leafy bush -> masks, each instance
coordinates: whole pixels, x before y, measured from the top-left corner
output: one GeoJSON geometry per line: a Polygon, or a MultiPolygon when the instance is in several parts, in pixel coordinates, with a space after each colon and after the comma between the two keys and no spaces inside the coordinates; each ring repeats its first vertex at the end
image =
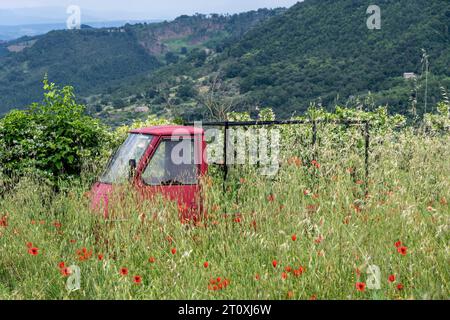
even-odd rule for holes
{"type": "Polygon", "coordinates": [[[53,183],[62,178],[78,177],[86,164],[95,165],[102,159],[108,150],[111,137],[106,128],[98,121],[84,114],[85,106],[76,103],[72,87],[68,86],[61,89],[44,78],[44,98],[42,103],[34,103],[25,111],[13,110],[0,120],[0,164],[2,173],[9,178],[17,177],[33,173],[53,183]]]}

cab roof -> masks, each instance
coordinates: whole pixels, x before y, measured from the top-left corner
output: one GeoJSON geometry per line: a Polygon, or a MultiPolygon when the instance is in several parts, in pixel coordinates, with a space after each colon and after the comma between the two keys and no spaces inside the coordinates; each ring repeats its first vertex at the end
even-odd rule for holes
{"type": "Polygon", "coordinates": [[[130,133],[143,134],[153,135],[157,136],[178,135],[201,135],[204,133],[204,129],[188,126],[164,125],[166,126],[159,126],[149,127],[131,130],[130,133]]]}

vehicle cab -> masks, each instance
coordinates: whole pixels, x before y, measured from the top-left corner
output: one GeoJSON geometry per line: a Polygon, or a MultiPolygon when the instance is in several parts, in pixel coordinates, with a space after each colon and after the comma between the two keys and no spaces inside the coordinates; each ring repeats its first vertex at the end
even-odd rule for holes
{"type": "Polygon", "coordinates": [[[160,194],[172,201],[176,201],[182,218],[187,219],[195,218],[202,210],[200,178],[207,172],[206,153],[206,145],[203,129],[183,126],[156,126],[158,127],[143,128],[130,131],[126,140],[111,158],[104,172],[91,189],[91,205],[93,209],[103,208],[103,214],[108,218],[108,207],[111,194],[116,186],[130,183],[144,199],[150,199],[156,194],[160,194]]]}

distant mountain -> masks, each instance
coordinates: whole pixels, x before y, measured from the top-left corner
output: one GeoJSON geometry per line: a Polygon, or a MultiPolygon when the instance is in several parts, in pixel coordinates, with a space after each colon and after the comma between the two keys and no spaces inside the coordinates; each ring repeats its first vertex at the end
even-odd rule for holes
{"type": "MultiPolygon", "coordinates": [[[[14,25],[0,25],[0,39],[4,41],[6,40],[10,41],[25,36],[35,36],[40,35],[56,30],[63,30],[67,29],[66,23],[48,23],[46,24],[36,24],[14,25]]],[[[94,21],[83,21],[83,25],[88,25],[95,28],[103,28],[118,27],[122,26],[126,24],[151,23],[161,22],[163,20],[147,20],[143,21],[139,20],[121,20],[117,21],[100,21],[102,22],[94,21]]]]}
{"type": "Polygon", "coordinates": [[[390,111],[408,114],[413,104],[419,113],[425,111],[425,87],[427,82],[427,97],[428,111],[442,98],[442,88],[450,93],[450,0],[380,0],[375,3],[381,8],[381,30],[370,30],[367,26],[367,8],[375,2],[366,0],[306,0],[295,5],[283,14],[274,17],[249,30],[240,40],[223,46],[221,54],[209,56],[205,64],[199,66],[188,59],[172,66],[166,67],[130,85],[123,84],[128,91],[131,85],[141,96],[143,92],[153,92],[142,101],[156,109],[165,112],[168,104],[174,114],[193,119],[202,115],[206,111],[201,101],[202,94],[215,79],[221,79],[221,95],[233,96],[235,108],[239,110],[255,110],[256,106],[273,108],[281,118],[304,112],[311,102],[332,109],[336,104],[359,107],[371,107],[375,105],[388,105],[390,111]],[[175,97],[161,109],[154,107],[167,99],[168,93],[175,97]],[[427,53],[430,71],[426,79],[426,62],[422,48],[427,53]],[[180,89],[186,90],[186,85],[190,88],[191,95],[179,94],[180,89]],[[411,79],[405,79],[403,73],[414,73],[411,79]],[[159,92],[156,96],[151,89],[159,92]]]}

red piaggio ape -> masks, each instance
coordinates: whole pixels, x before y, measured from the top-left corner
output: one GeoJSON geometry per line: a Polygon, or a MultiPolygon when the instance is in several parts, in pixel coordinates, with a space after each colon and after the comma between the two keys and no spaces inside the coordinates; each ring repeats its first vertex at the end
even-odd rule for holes
{"type": "Polygon", "coordinates": [[[197,218],[202,209],[200,179],[208,170],[206,159],[206,144],[203,129],[199,128],[183,126],[159,126],[157,127],[144,128],[130,131],[126,140],[111,158],[104,173],[94,185],[91,190],[91,207],[96,210],[102,209],[106,219],[109,214],[108,209],[110,198],[116,186],[126,183],[130,183],[144,199],[149,199],[158,193],[172,201],[176,201],[182,218],[188,220],[197,218]]]}

